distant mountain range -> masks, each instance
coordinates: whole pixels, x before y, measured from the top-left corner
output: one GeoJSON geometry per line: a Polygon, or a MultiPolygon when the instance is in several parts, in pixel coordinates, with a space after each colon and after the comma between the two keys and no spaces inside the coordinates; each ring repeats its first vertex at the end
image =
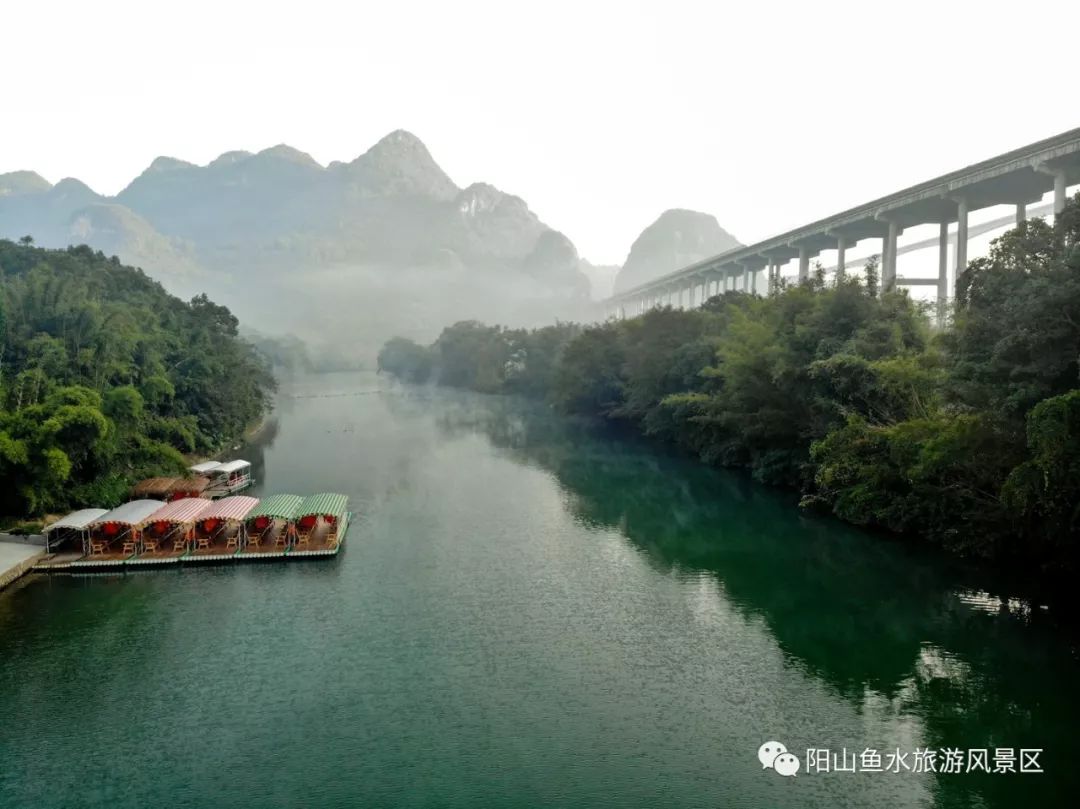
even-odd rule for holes
{"type": "Polygon", "coordinates": [[[540,221],[523,200],[481,182],[458,189],[415,135],[399,130],[388,135],[355,160],[322,166],[306,154],[283,144],[257,153],[227,152],[205,167],[161,156],[114,198],[103,197],[76,179],[66,179],[53,186],[32,171],[0,175],[0,235],[11,238],[30,233],[40,245],[56,246],[80,241],[118,254],[126,261],[166,274],[204,269],[231,272],[257,267],[258,272],[328,263],[456,266],[505,272],[521,272],[565,294],[584,294],[589,289],[572,242],[540,221]]]}
{"type": "Polygon", "coordinates": [[[258,152],[228,151],[204,167],[170,157],[159,157],[114,198],[101,195],[71,177],[53,185],[32,171],[0,174],[0,237],[14,239],[30,234],[39,245],[59,247],[82,242],[144,269],[179,295],[208,291],[264,332],[300,329],[327,312],[372,324],[388,321],[386,298],[391,297],[419,328],[433,318],[479,316],[536,321],[545,317],[588,317],[590,285],[603,297],[615,286],[621,290],[738,244],[711,216],[688,211],[667,211],[639,236],[622,268],[594,266],[581,258],[571,239],[542,222],[521,199],[482,182],[458,188],[416,136],[400,129],[387,135],[355,160],[321,165],[308,155],[284,144],[258,152]],[[299,291],[317,293],[324,302],[304,310],[299,291]],[[419,305],[425,295],[439,300],[419,305]]]}

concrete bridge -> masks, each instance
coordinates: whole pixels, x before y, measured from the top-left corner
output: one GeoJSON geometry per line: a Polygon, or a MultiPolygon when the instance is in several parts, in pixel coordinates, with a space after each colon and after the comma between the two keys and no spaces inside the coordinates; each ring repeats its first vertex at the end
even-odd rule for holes
{"type": "MultiPolygon", "coordinates": [[[[808,279],[811,260],[826,250],[836,250],[835,274],[842,277],[847,269],[846,252],[866,239],[881,239],[881,283],[884,291],[900,286],[935,285],[940,313],[949,297],[948,270],[950,241],[955,251],[954,268],[958,275],[967,265],[968,240],[976,234],[1026,219],[1029,205],[1041,201],[1046,193],[1053,192],[1052,213],[1063,210],[1068,186],[1080,184],[1080,129],[1075,129],[930,180],[757,243],[723,253],[614,295],[604,303],[609,314],[621,317],[631,316],[660,305],[691,306],[721,292],[737,289],[757,293],[764,292],[785,273],[788,264],[797,260],[797,279],[808,279]],[[938,273],[936,278],[904,278],[896,276],[897,254],[930,246],[938,246],[938,273]],[[1002,204],[1015,206],[1015,215],[969,228],[969,213],[1002,204]],[[898,238],[907,228],[936,223],[940,229],[937,238],[898,248],[898,238]],[[758,283],[763,271],[767,271],[767,285],[758,283]]],[[[1030,214],[1050,212],[1050,207],[1039,207],[1030,214]]]]}

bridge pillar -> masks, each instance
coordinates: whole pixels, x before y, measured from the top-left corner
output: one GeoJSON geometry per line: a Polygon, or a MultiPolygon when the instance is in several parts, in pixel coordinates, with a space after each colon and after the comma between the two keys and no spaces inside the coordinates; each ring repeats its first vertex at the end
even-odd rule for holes
{"type": "Polygon", "coordinates": [[[1060,215],[1064,210],[1066,202],[1066,179],[1064,171],[1057,171],[1054,175],[1054,210],[1055,216],[1060,215]]]}
{"type": "Polygon", "coordinates": [[[691,309],[695,308],[696,288],[696,282],[693,280],[691,280],[688,287],[688,308],[691,309]]]}
{"type": "Polygon", "coordinates": [[[956,275],[957,282],[966,269],[967,259],[968,235],[968,207],[967,200],[961,197],[957,199],[958,211],[957,245],[956,262],[957,266],[956,275]]]}
{"type": "MultiPolygon", "coordinates": [[[[937,322],[939,327],[943,327],[945,320],[948,295],[948,269],[949,247],[949,222],[940,222],[939,235],[939,257],[937,292],[937,322]]],[[[1019,204],[1018,209],[1024,207],[1019,204]]]]}
{"type": "Polygon", "coordinates": [[[800,283],[803,283],[807,281],[809,277],[809,261],[810,257],[808,248],[804,246],[799,246],[799,261],[798,278],[800,283]]]}
{"type": "Polygon", "coordinates": [[[1016,225],[1019,225],[1026,221],[1027,217],[1026,210],[1026,203],[1021,202],[1016,204],[1015,209],[1015,219],[1016,225]]]}
{"type": "Polygon", "coordinates": [[[846,253],[847,239],[842,235],[837,235],[837,266],[836,275],[838,281],[846,276],[846,253]]]}
{"type": "Polygon", "coordinates": [[[896,283],[897,242],[899,233],[899,227],[895,221],[888,221],[886,234],[883,241],[882,258],[882,279],[881,288],[882,292],[888,292],[894,290],[896,283]]]}

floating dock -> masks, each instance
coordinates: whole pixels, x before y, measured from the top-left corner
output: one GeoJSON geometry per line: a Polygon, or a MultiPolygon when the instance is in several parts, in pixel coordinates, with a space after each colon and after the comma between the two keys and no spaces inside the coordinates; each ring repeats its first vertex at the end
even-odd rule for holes
{"type": "Polygon", "coordinates": [[[84,573],[121,569],[140,569],[180,565],[336,557],[344,543],[352,517],[345,494],[321,493],[305,498],[287,493],[262,499],[235,495],[216,500],[188,498],[167,503],[138,499],[111,510],[83,510],[64,517],[46,529],[46,553],[31,564],[34,571],[84,573]]]}

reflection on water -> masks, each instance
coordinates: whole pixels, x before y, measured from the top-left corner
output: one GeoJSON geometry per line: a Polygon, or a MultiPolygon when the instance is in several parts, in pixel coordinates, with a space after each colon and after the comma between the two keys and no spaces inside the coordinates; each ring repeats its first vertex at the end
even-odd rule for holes
{"type": "Polygon", "coordinates": [[[1045,613],[1003,593],[982,574],[916,548],[876,538],[800,512],[786,495],[575,423],[514,400],[394,385],[369,375],[325,375],[282,391],[276,428],[236,454],[255,463],[256,493],[343,491],[360,514],[342,557],[330,564],[237,566],[101,577],[33,578],[0,598],[0,807],[14,806],[817,807],[994,807],[1071,805],[1077,786],[1076,650],[1045,613]],[[1043,775],[805,774],[789,780],[761,770],[755,751],[768,738],[784,739],[790,749],[1044,748],[1043,775]]]}
{"type": "Polygon", "coordinates": [[[1025,600],[976,589],[970,579],[985,575],[932,552],[869,536],[834,521],[812,517],[793,507],[789,496],[755,484],[740,475],[705,469],[693,462],[669,457],[592,425],[574,423],[513,400],[491,398],[481,410],[469,398],[442,414],[440,424],[449,436],[479,429],[512,457],[550,471],[565,491],[567,508],[585,525],[618,530],[658,568],[689,579],[707,573],[714,586],[704,590],[749,616],[761,616],[793,665],[827,683],[863,712],[883,711],[897,721],[916,716],[922,733],[909,746],[976,748],[1046,748],[1043,757],[1054,776],[1036,775],[1020,782],[1002,776],[940,777],[935,789],[938,806],[1015,806],[1039,796],[1036,805],[1056,805],[1080,785],[1071,763],[1080,752],[1075,732],[1080,718],[1075,641],[1025,600]]]}

